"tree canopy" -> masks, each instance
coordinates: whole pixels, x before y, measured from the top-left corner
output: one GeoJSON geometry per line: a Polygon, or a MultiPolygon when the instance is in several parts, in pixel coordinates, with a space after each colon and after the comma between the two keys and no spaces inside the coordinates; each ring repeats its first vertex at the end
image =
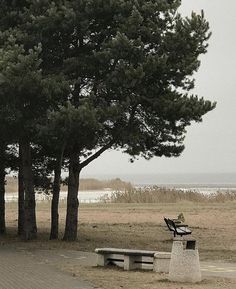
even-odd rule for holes
{"type": "MultiPolygon", "coordinates": [[[[68,204],[66,229],[64,239],[73,241],[77,235],[78,204],[77,195],[79,184],[79,175],[82,169],[108,149],[119,149],[130,155],[132,161],[139,156],[149,159],[156,156],[177,157],[183,151],[186,128],[193,121],[198,122],[202,121],[202,116],[214,108],[216,104],[190,93],[195,84],[194,75],[200,65],[199,56],[207,52],[208,40],[211,34],[203,12],[199,15],[194,13],[189,17],[182,17],[178,11],[181,1],[177,0],[84,0],[68,1],[64,0],[44,1],[27,0],[29,1],[1,1],[0,40],[0,107],[9,128],[8,144],[22,142],[23,150],[29,150],[25,155],[25,163],[30,164],[32,146],[42,147],[43,158],[55,159],[59,173],[64,159],[69,171],[68,186],[68,204]]],[[[32,187],[24,194],[33,196],[33,182],[27,185],[30,168],[23,170],[25,187],[32,187]]]]}

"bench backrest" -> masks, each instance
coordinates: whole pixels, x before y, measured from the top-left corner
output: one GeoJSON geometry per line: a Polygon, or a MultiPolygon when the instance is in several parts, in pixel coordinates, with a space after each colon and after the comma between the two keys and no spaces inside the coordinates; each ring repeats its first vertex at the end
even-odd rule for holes
{"type": "Polygon", "coordinates": [[[176,231],[176,227],[174,221],[170,219],[164,218],[164,220],[167,226],[170,231],[175,232],[176,231]]]}

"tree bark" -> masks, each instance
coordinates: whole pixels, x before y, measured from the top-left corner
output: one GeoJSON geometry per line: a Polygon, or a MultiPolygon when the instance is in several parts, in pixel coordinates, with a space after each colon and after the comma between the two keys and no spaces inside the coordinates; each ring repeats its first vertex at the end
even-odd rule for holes
{"type": "Polygon", "coordinates": [[[24,182],[23,177],[22,158],[22,148],[20,144],[19,146],[19,163],[18,182],[18,235],[20,236],[24,236],[24,203],[25,199],[24,194],[24,182]]]}
{"type": "Polygon", "coordinates": [[[5,170],[4,165],[3,167],[1,162],[0,167],[0,235],[2,235],[6,233],[5,215],[5,170]]]}
{"type": "Polygon", "coordinates": [[[51,227],[50,240],[57,239],[58,239],[59,225],[59,217],[58,208],[59,204],[60,188],[61,175],[61,171],[63,156],[63,150],[60,156],[57,158],[54,171],[54,177],[53,190],[53,194],[51,208],[51,227]]]}
{"type": "Polygon", "coordinates": [[[66,222],[65,231],[64,235],[63,240],[68,241],[76,241],[77,239],[78,216],[78,211],[79,203],[78,198],[79,182],[79,178],[81,169],[79,165],[79,160],[77,154],[73,154],[70,156],[68,186],[67,207],[66,222]]]}
{"type": "Polygon", "coordinates": [[[35,195],[33,181],[32,165],[31,152],[31,147],[29,142],[24,140],[21,144],[22,148],[22,160],[23,178],[25,194],[24,205],[24,239],[27,240],[31,240],[36,238],[37,236],[36,216],[35,209],[36,205],[35,200],[35,195]]]}

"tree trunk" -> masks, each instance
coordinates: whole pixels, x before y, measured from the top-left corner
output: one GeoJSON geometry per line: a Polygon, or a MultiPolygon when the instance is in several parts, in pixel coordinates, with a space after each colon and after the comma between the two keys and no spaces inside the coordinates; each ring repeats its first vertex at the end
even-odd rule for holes
{"type": "Polygon", "coordinates": [[[61,154],[56,161],[54,172],[54,173],[53,194],[51,208],[51,227],[50,240],[57,239],[58,239],[59,217],[58,209],[59,203],[60,187],[61,173],[61,169],[63,157],[63,150],[61,154]]]}
{"type": "Polygon", "coordinates": [[[5,215],[5,169],[2,163],[0,165],[0,235],[2,235],[6,233],[5,215]]]}
{"type": "Polygon", "coordinates": [[[35,195],[33,181],[32,165],[31,152],[31,147],[29,142],[25,141],[24,140],[21,144],[22,148],[22,160],[23,178],[25,194],[24,205],[24,239],[27,240],[31,240],[36,238],[37,236],[36,216],[35,209],[36,204],[35,201],[35,195]]]}
{"type": "Polygon", "coordinates": [[[67,205],[66,224],[64,236],[63,240],[70,241],[76,241],[77,239],[78,214],[79,201],[78,200],[79,181],[79,177],[81,169],[79,166],[79,162],[78,159],[77,154],[72,154],[70,158],[69,170],[68,187],[67,205]]]}
{"type": "Polygon", "coordinates": [[[20,236],[24,236],[24,197],[24,182],[23,177],[22,158],[22,148],[20,144],[19,146],[19,163],[18,182],[18,235],[20,236]]]}

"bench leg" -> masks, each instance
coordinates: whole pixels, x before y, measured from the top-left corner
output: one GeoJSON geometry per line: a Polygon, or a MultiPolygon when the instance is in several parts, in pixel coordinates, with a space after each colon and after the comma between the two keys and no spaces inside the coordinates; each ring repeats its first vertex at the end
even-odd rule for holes
{"type": "Polygon", "coordinates": [[[106,262],[107,260],[106,255],[102,254],[97,254],[97,266],[106,266],[106,262]]]}
{"type": "Polygon", "coordinates": [[[124,258],[124,270],[132,270],[136,268],[135,264],[134,260],[135,262],[135,258],[132,256],[125,255],[124,258]]]}

